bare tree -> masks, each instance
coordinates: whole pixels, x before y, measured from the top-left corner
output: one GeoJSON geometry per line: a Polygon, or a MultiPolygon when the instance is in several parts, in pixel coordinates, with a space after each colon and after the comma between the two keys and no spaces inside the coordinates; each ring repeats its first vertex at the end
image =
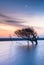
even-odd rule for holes
{"type": "MultiPolygon", "coordinates": [[[[20,30],[15,31],[15,33],[18,37],[27,38],[31,38],[32,40],[31,41],[33,45],[33,41],[35,41],[37,46],[37,40],[36,37],[37,39],[37,34],[33,28],[29,27],[30,28],[24,28],[20,30]],[[33,40],[33,39],[34,39],[35,40],[33,40]]],[[[28,44],[29,47],[29,40],[27,40],[28,44]]]]}

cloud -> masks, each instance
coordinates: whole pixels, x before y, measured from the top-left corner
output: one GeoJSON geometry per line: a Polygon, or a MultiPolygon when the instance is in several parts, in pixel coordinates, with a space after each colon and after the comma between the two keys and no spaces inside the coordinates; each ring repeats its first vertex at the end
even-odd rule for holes
{"type": "Polygon", "coordinates": [[[26,27],[22,24],[23,22],[15,20],[5,20],[5,23],[11,25],[17,26],[26,27]]]}
{"type": "Polygon", "coordinates": [[[9,19],[10,17],[0,13],[0,17],[7,18],[9,19]]]}
{"type": "Polygon", "coordinates": [[[25,27],[23,24],[25,21],[22,21],[20,18],[20,20],[16,18],[14,19],[10,17],[3,14],[0,14],[0,16],[2,19],[1,21],[0,19],[0,23],[2,23],[10,25],[18,26],[25,27]]]}
{"type": "Polygon", "coordinates": [[[9,20],[5,20],[5,22],[12,23],[16,22],[17,24],[18,21],[9,20]]]}

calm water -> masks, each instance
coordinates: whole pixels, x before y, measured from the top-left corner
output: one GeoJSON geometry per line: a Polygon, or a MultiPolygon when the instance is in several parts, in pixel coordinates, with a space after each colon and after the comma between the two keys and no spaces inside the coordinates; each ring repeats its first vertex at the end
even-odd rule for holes
{"type": "Polygon", "coordinates": [[[27,43],[25,41],[23,42],[13,42],[9,41],[11,42],[0,42],[0,65],[44,65],[44,41],[38,41],[38,45],[36,47],[34,46],[32,47],[31,45],[29,49],[26,47],[27,43]],[[23,43],[23,44],[22,45],[22,43],[23,43]],[[25,42],[25,45],[24,44],[25,42]]]}

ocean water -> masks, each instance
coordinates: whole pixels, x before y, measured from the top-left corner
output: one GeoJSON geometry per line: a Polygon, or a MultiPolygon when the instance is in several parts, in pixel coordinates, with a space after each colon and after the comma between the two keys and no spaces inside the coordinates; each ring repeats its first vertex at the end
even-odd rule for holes
{"type": "Polygon", "coordinates": [[[26,41],[22,42],[23,41],[18,42],[16,41],[10,42],[12,41],[7,41],[5,42],[0,42],[0,65],[44,65],[44,41],[38,41],[38,45],[36,46],[32,46],[30,42],[30,45],[28,49],[26,41]]]}

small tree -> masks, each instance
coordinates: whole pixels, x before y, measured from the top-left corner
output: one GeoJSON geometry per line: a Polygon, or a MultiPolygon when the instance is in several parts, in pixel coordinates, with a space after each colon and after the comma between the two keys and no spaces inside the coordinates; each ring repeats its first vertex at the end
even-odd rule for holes
{"type": "MultiPolygon", "coordinates": [[[[34,40],[36,43],[37,45],[37,41],[36,37],[37,39],[37,34],[34,29],[29,27],[30,28],[26,28],[19,30],[18,29],[15,33],[18,37],[27,38],[33,38],[32,40],[31,41],[33,45],[33,40],[34,39],[34,40]]],[[[29,47],[29,40],[27,40],[28,44],[29,47]]]]}

